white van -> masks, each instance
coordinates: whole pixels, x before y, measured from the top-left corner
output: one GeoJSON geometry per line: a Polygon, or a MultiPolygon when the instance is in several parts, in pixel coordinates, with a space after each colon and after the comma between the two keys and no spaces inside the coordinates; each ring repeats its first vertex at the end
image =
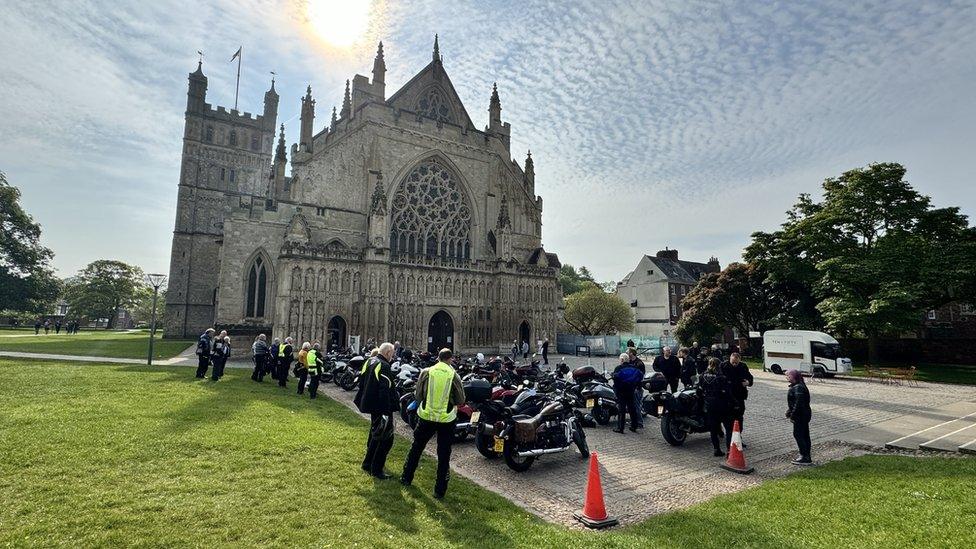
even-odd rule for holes
{"type": "Polygon", "coordinates": [[[822,371],[826,376],[831,377],[836,374],[852,374],[852,364],[850,359],[839,357],[840,349],[839,342],[831,336],[823,332],[802,330],[770,330],[763,333],[764,355],[764,370],[771,371],[777,374],[782,374],[792,368],[804,373],[812,374],[817,371],[822,371]]]}

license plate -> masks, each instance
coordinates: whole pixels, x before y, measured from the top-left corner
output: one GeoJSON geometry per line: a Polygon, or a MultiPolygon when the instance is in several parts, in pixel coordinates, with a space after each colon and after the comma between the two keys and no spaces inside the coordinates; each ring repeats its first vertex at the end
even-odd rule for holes
{"type": "Polygon", "coordinates": [[[475,411],[471,414],[470,423],[476,423],[479,421],[480,415],[480,411],[475,411]]]}
{"type": "Polygon", "coordinates": [[[500,438],[496,436],[494,440],[494,442],[493,451],[498,452],[503,452],[504,448],[504,439],[500,438]]]}
{"type": "Polygon", "coordinates": [[[595,405],[595,400],[593,399],[587,399],[586,402],[586,408],[589,409],[593,408],[595,405]]]}
{"type": "Polygon", "coordinates": [[[659,417],[661,415],[663,415],[664,410],[664,406],[662,405],[658,405],[657,409],[659,417]]]}

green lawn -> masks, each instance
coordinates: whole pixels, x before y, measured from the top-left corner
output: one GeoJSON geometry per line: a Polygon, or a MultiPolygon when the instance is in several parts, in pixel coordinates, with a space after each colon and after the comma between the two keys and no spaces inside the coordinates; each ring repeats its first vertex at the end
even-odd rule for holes
{"type": "MultiPolygon", "coordinates": [[[[83,330],[79,333],[70,335],[66,334],[55,335],[53,331],[46,335],[42,332],[35,336],[32,328],[28,330],[0,330],[0,351],[11,351],[119,358],[146,358],[148,351],[148,331],[135,331],[131,332],[95,330],[83,330]]],[[[196,342],[193,340],[163,340],[158,331],[154,345],[154,358],[159,359],[172,358],[196,342]]]]}
{"type": "MultiPolygon", "coordinates": [[[[916,379],[923,381],[947,383],[976,385],[976,366],[953,365],[947,364],[938,364],[918,363],[914,364],[917,368],[916,379]]],[[[905,368],[911,366],[907,364],[885,363],[879,363],[877,367],[882,368],[905,368]]],[[[855,365],[855,376],[865,376],[863,365],[855,365]]]]}
{"type": "MultiPolygon", "coordinates": [[[[607,533],[580,532],[549,524],[462,478],[453,478],[446,501],[432,499],[432,462],[424,461],[412,489],[392,481],[375,482],[359,472],[367,422],[343,406],[324,398],[312,402],[268,383],[251,383],[245,370],[229,370],[222,382],[197,381],[189,368],[47,363],[38,361],[29,368],[0,358],[0,410],[0,545],[65,546],[178,546],[487,547],[729,547],[976,547],[976,513],[971,500],[976,487],[976,459],[865,457],[819,467],[753,489],[607,533]]],[[[389,466],[395,472],[402,467],[407,441],[398,438],[389,466]]]]}

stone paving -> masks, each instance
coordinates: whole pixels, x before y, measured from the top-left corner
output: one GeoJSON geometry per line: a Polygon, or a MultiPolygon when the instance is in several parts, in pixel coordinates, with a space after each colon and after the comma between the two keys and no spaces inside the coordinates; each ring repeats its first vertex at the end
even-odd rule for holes
{"type": "MultiPolygon", "coordinates": [[[[757,473],[744,476],[718,469],[723,458],[713,458],[707,434],[691,435],[682,447],[672,447],[663,440],[657,418],[645,418],[646,429],[637,433],[615,434],[609,426],[586,429],[590,450],[599,454],[602,480],[609,512],[625,523],[632,523],[662,512],[686,507],[723,493],[738,491],[798,470],[788,462],[796,455],[791,423],[784,417],[787,385],[783,376],[753,370],[756,380],[748,399],[743,438],[747,444],[746,457],[757,473]]],[[[809,383],[815,417],[811,425],[815,461],[820,463],[865,453],[868,449],[845,439],[845,434],[869,425],[909,414],[925,414],[927,410],[952,402],[976,400],[973,387],[923,383],[920,387],[897,386],[850,379],[836,379],[809,383]]],[[[539,458],[527,473],[512,472],[501,459],[488,460],[479,455],[470,441],[456,445],[451,467],[458,473],[548,520],[574,527],[573,512],[581,509],[588,463],[574,450],[539,458]]],[[[350,406],[352,395],[330,384],[323,391],[331,397],[350,406]]],[[[585,359],[566,358],[571,367],[585,363],[585,359]]],[[[400,424],[399,433],[409,438],[409,428],[400,424]]],[[[603,359],[592,359],[599,370],[603,359]]]]}

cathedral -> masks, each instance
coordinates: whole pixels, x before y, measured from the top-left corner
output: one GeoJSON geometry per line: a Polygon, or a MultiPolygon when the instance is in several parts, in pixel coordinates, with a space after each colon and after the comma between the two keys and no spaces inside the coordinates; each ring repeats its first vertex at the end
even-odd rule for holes
{"type": "Polygon", "coordinates": [[[543,199],[535,194],[534,162],[529,152],[522,166],[510,156],[511,124],[503,122],[498,88],[490,90],[487,127],[477,130],[445,72],[436,37],[431,62],[394,93],[386,95],[384,48],[380,42],[370,78],[358,74],[347,84],[339,111],[333,108],[328,123],[315,133],[316,100],[310,86],[301,99],[300,135],[288,150],[282,126],[276,137],[278,96],[273,83],[265,94],[263,112],[256,115],[206,103],[207,79],[200,64],[189,76],[182,161],[166,303],[165,336],[195,337],[208,327],[229,330],[240,353],[249,352],[249,342],[259,333],[343,347],[357,342],[398,340],[409,349],[428,350],[450,347],[463,352],[507,352],[514,341],[555,340],[556,316],[562,298],[557,279],[560,260],[541,245],[543,199]]]}

